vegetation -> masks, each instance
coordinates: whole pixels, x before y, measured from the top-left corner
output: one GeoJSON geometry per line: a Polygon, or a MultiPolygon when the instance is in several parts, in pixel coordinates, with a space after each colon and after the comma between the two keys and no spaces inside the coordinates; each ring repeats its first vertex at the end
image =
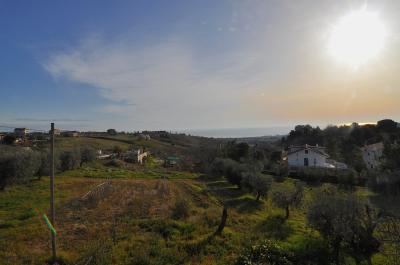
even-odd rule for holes
{"type": "MultiPolygon", "coordinates": [[[[117,133],[99,138],[57,139],[56,162],[56,224],[59,259],[65,264],[302,264],[353,264],[396,265],[400,254],[398,197],[383,196],[362,186],[356,171],[336,175],[329,185],[321,184],[331,177],[323,171],[302,172],[292,180],[279,165],[280,155],[277,151],[287,140],[277,143],[263,142],[252,146],[238,141],[217,141],[165,133],[144,140],[134,135],[117,133]],[[116,157],[109,160],[96,160],[96,149],[122,152],[142,142],[154,155],[148,164],[141,165],[124,162],[116,157]],[[165,167],[157,160],[166,154],[180,156],[183,163],[172,168],[165,167]],[[97,185],[108,182],[108,189],[95,192],[97,185]],[[388,210],[387,204],[394,206],[388,210]]],[[[0,154],[1,178],[8,186],[0,194],[0,259],[6,264],[45,264],[50,255],[48,230],[40,215],[48,212],[49,158],[48,145],[30,148],[1,146],[0,154]]],[[[371,188],[388,182],[386,176],[395,176],[398,169],[396,162],[396,143],[385,149],[385,174],[377,171],[362,173],[371,188]]],[[[375,127],[376,132],[394,135],[395,131],[388,122],[375,127]]]]}
{"type": "Polygon", "coordinates": [[[378,252],[380,244],[378,240],[374,235],[374,232],[378,223],[379,213],[372,206],[367,203],[362,202],[352,194],[347,194],[339,193],[334,189],[326,189],[317,193],[309,207],[307,218],[310,225],[321,233],[321,234],[328,242],[332,250],[336,264],[343,264],[343,259],[342,250],[350,254],[355,260],[357,264],[364,260],[368,261],[368,264],[372,264],[371,258],[374,253],[378,252]]]}
{"type": "Polygon", "coordinates": [[[304,184],[299,181],[297,181],[293,184],[286,184],[277,186],[272,192],[271,196],[272,200],[273,203],[280,208],[286,209],[285,210],[285,218],[288,219],[290,214],[290,207],[294,207],[299,206],[303,197],[303,185],[304,184]]]}

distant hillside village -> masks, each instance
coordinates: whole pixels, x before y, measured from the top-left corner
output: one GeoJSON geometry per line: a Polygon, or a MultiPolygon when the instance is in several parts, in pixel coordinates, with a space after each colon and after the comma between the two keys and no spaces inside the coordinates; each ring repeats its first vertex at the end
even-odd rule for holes
{"type": "MultiPolygon", "coordinates": [[[[6,132],[0,133],[0,144],[19,146],[27,148],[35,147],[39,144],[50,141],[50,132],[43,132],[31,131],[27,128],[15,128],[13,132],[6,132]]],[[[142,164],[146,161],[146,158],[150,155],[150,151],[146,150],[142,147],[140,147],[123,151],[125,152],[120,151],[102,150],[100,149],[96,150],[97,158],[101,160],[108,159],[120,159],[128,162],[142,164]]],[[[83,132],[54,129],[54,135],[60,137],[66,138],[89,137],[102,137],[115,136],[119,134],[126,134],[123,132],[119,133],[114,129],[109,129],[105,132],[83,132]]],[[[165,131],[159,131],[155,132],[145,132],[141,133],[137,132],[131,134],[143,140],[150,140],[151,138],[150,134],[159,135],[166,133],[165,131]]]]}
{"type": "MultiPolygon", "coordinates": [[[[272,146],[280,153],[279,160],[274,159],[281,167],[286,168],[290,172],[295,172],[307,168],[341,171],[356,170],[360,173],[362,169],[370,171],[381,169],[386,147],[398,143],[400,127],[399,123],[388,119],[379,121],[375,124],[360,125],[356,123],[346,126],[329,126],[323,130],[318,127],[313,128],[309,125],[299,125],[286,136],[272,146]]],[[[148,141],[154,138],[168,143],[173,146],[188,147],[187,143],[181,142],[180,137],[190,137],[184,134],[175,134],[165,131],[147,131],[128,133],[122,132],[112,129],[102,132],[90,131],[84,132],[55,129],[54,133],[57,137],[66,138],[74,138],[83,137],[105,139],[113,137],[121,141],[130,142],[118,136],[125,135],[130,135],[141,141],[148,141]],[[174,140],[168,139],[174,135],[174,140]]],[[[49,132],[31,131],[27,128],[15,128],[14,131],[0,133],[0,144],[28,147],[33,147],[49,140],[50,136],[49,132]]],[[[129,162],[142,164],[151,153],[146,147],[140,146],[122,151],[96,149],[97,160],[118,159],[129,162]]],[[[234,140],[238,142],[249,142],[249,147],[267,154],[271,151],[267,149],[262,150],[259,148],[265,144],[263,136],[258,143],[255,137],[250,139],[245,138],[234,140]]],[[[175,151],[163,155],[164,165],[174,166],[183,161],[175,151]]],[[[219,146],[224,145],[233,139],[219,139],[219,146]]],[[[270,171],[271,161],[265,163],[265,169],[270,171]]],[[[212,161],[218,150],[211,155],[208,161],[212,161]]],[[[188,152],[185,159],[189,161],[191,156],[188,152]]],[[[198,164],[202,159],[196,159],[198,164]]],[[[277,138],[271,138],[271,142],[277,138]]]]}

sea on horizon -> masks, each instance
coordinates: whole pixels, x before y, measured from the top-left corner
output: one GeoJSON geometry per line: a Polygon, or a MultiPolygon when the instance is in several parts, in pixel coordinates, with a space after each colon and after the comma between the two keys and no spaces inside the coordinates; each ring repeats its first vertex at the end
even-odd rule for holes
{"type": "Polygon", "coordinates": [[[210,137],[217,138],[240,138],[255,137],[268,136],[285,135],[289,133],[292,128],[288,126],[284,127],[270,127],[248,128],[226,128],[204,129],[193,129],[181,130],[177,131],[180,132],[191,135],[196,136],[210,137]]]}

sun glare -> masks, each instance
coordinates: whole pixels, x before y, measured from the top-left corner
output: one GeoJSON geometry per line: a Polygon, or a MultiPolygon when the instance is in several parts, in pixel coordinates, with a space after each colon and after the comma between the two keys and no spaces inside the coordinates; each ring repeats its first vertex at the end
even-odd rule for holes
{"type": "Polygon", "coordinates": [[[354,68],[358,68],[359,66],[376,57],[382,49],[384,45],[386,36],[386,30],[384,25],[379,18],[378,13],[369,11],[365,8],[360,9],[362,10],[354,11],[338,20],[337,24],[333,26],[329,39],[328,46],[328,50],[331,56],[337,60],[346,64],[354,68]]]}

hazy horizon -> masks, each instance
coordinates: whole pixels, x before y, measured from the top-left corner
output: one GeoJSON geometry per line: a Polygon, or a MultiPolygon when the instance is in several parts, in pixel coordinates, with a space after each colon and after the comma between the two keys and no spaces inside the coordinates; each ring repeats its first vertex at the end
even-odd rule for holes
{"type": "MultiPolygon", "coordinates": [[[[238,138],[255,137],[270,136],[285,135],[289,134],[291,130],[293,130],[296,125],[305,125],[308,123],[299,123],[291,126],[267,126],[261,127],[223,128],[171,128],[145,129],[145,128],[133,130],[126,130],[122,129],[118,131],[130,133],[133,132],[140,132],[150,130],[160,130],[175,133],[184,133],[188,135],[197,136],[217,138],[238,138]]],[[[1,127],[5,124],[0,124],[0,132],[11,132],[14,127],[25,127],[33,130],[31,132],[40,131],[46,131],[50,129],[45,126],[38,127],[20,126],[15,126],[1,127]]],[[[329,123],[324,125],[318,124],[307,124],[316,127],[323,129],[329,126],[337,126],[350,125],[354,122],[358,123],[359,125],[372,124],[376,124],[377,121],[371,122],[364,122],[353,121],[351,122],[346,122],[338,124],[333,124],[329,123]]],[[[83,132],[87,131],[91,131],[84,127],[67,127],[59,126],[59,123],[55,122],[55,127],[62,130],[75,130],[83,132]]],[[[104,127],[104,128],[96,131],[105,131],[112,128],[104,127]]],[[[55,121],[48,121],[49,123],[55,121]]]]}

